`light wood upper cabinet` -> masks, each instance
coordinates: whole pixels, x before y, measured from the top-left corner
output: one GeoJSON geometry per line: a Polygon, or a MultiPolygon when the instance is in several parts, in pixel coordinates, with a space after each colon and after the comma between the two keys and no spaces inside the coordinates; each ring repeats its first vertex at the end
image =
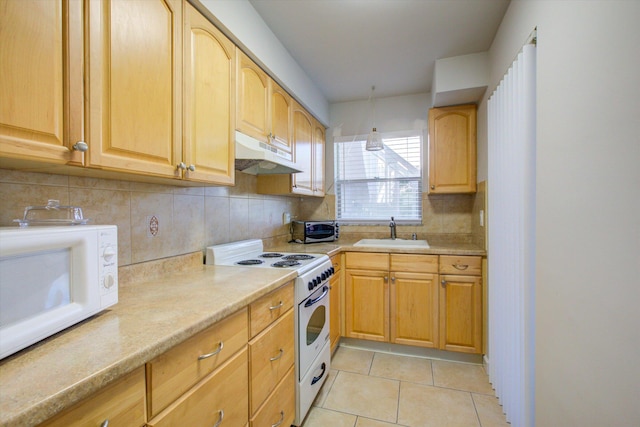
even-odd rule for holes
{"type": "Polygon", "coordinates": [[[263,142],[267,142],[268,127],[269,93],[269,78],[267,74],[245,54],[241,50],[237,48],[237,118],[236,129],[263,142]]]}
{"type": "Polygon", "coordinates": [[[292,97],[275,82],[269,78],[269,118],[270,130],[268,134],[269,143],[289,154],[290,156],[286,157],[289,161],[293,160],[293,143],[292,136],[293,130],[292,121],[293,101],[292,97]]]}
{"type": "Polygon", "coordinates": [[[295,158],[296,167],[302,171],[292,175],[292,193],[304,195],[313,195],[312,175],[313,155],[313,147],[312,149],[314,131],[313,120],[306,110],[295,101],[293,113],[295,158]]]}
{"type": "Polygon", "coordinates": [[[169,177],[180,177],[180,172],[177,166],[182,160],[181,143],[182,121],[182,1],[176,0],[120,1],[104,0],[99,2],[88,2],[89,23],[88,28],[88,38],[90,47],[89,68],[89,166],[113,170],[169,177]]]}
{"type": "Polygon", "coordinates": [[[312,116],[297,102],[293,99],[293,144],[295,165],[301,172],[290,174],[262,175],[258,176],[257,187],[258,194],[272,194],[287,195],[291,194],[324,197],[324,167],[325,127],[312,116]]]}
{"type": "Polygon", "coordinates": [[[324,178],[325,164],[325,128],[321,123],[314,119],[313,148],[312,179],[313,195],[320,197],[325,195],[325,182],[324,178]]]}
{"type": "Polygon", "coordinates": [[[472,193],[476,191],[476,105],[464,105],[451,107],[433,108],[429,110],[429,181],[428,190],[429,194],[462,193],[472,193]]]}
{"type": "Polygon", "coordinates": [[[0,109],[0,155],[3,159],[3,166],[12,167],[15,159],[64,164],[81,164],[83,159],[82,153],[71,148],[75,143],[84,140],[83,119],[83,74],[82,1],[58,0],[41,1],[37,0],[0,0],[0,26],[2,34],[0,38],[0,109]]]}
{"type": "Polygon", "coordinates": [[[236,54],[235,45],[191,5],[185,2],[184,67],[184,98],[183,161],[186,167],[185,174],[186,179],[230,185],[234,183],[235,140],[234,136],[235,120],[235,102],[236,54]]]}

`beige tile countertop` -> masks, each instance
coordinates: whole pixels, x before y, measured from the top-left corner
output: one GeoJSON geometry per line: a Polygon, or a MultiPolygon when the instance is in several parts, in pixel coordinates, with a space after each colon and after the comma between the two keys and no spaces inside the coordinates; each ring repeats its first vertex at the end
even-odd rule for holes
{"type": "Polygon", "coordinates": [[[256,269],[237,267],[219,267],[200,265],[188,271],[163,274],[162,278],[120,286],[118,304],[97,315],[12,356],[0,361],[0,426],[36,425],[161,354],[173,346],[241,308],[270,291],[295,278],[297,273],[274,269],[256,269]]]}

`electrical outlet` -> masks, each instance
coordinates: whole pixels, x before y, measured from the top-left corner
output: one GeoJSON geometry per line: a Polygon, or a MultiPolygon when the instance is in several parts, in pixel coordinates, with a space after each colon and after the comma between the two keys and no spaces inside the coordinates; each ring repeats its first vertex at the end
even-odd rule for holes
{"type": "Polygon", "coordinates": [[[282,221],[284,226],[285,225],[291,222],[291,214],[287,212],[284,212],[282,216],[282,221]]]}

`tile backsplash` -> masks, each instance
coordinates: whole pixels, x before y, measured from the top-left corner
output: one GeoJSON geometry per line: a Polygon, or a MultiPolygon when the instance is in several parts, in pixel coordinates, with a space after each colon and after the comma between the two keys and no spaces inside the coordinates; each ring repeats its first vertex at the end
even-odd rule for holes
{"type": "MultiPolygon", "coordinates": [[[[328,195],[323,198],[308,198],[260,195],[256,193],[256,176],[236,173],[236,185],[232,187],[183,187],[135,182],[26,172],[0,169],[0,226],[15,226],[13,219],[22,218],[25,206],[46,204],[48,199],[58,199],[62,205],[82,206],[84,216],[91,219],[90,224],[114,224],[118,226],[119,264],[125,266],[204,250],[206,246],[251,238],[262,238],[266,247],[285,243],[290,239],[289,226],[282,224],[282,213],[288,212],[296,219],[330,219],[335,217],[335,195],[328,195]]],[[[418,226],[398,226],[398,237],[409,238],[413,232],[434,242],[440,238],[454,239],[484,247],[484,227],[477,227],[479,211],[484,205],[484,191],[471,195],[423,195],[423,224],[418,226]]],[[[388,226],[342,226],[340,235],[346,238],[375,237],[388,237],[388,226]]]]}
{"type": "Polygon", "coordinates": [[[13,219],[22,218],[26,205],[45,205],[48,199],[58,199],[62,205],[81,206],[85,217],[91,219],[90,224],[113,224],[118,225],[119,265],[124,266],[203,250],[206,246],[251,238],[262,238],[267,246],[289,241],[289,226],[281,224],[283,211],[298,217],[299,198],[279,196],[256,195],[256,176],[237,173],[235,187],[184,187],[82,177],[34,173],[0,169],[0,196],[2,203],[0,210],[0,226],[15,226],[13,219]],[[150,223],[154,217],[154,229],[150,231],[150,223]]]}

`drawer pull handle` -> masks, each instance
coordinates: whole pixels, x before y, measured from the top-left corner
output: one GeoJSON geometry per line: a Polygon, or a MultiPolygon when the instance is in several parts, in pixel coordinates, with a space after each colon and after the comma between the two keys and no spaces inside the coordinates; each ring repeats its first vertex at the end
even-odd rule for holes
{"type": "Polygon", "coordinates": [[[219,418],[217,422],[215,423],[213,427],[219,427],[222,422],[224,418],[224,412],[222,409],[218,411],[219,413],[219,418]]]}
{"type": "Polygon", "coordinates": [[[222,340],[219,344],[218,349],[213,352],[207,354],[201,355],[198,358],[198,360],[203,360],[211,357],[216,355],[222,351],[223,347],[224,346],[222,340]]]}
{"type": "Polygon", "coordinates": [[[270,306],[269,309],[270,310],[272,311],[280,308],[283,306],[283,301],[280,301],[279,304],[278,304],[274,306],[270,306]]]}
{"type": "Polygon", "coordinates": [[[101,427],[108,427],[109,423],[109,420],[108,419],[104,420],[101,424],[101,427]]]}
{"type": "Polygon", "coordinates": [[[455,263],[457,264],[452,264],[453,267],[459,270],[466,270],[469,266],[470,265],[461,264],[455,263]]]}
{"type": "Polygon", "coordinates": [[[279,359],[283,356],[284,350],[281,348],[279,351],[279,352],[278,356],[272,357],[271,356],[270,361],[274,361],[279,359]]]}
{"type": "Polygon", "coordinates": [[[271,425],[271,427],[277,427],[281,425],[284,420],[284,411],[281,410],[280,413],[281,417],[279,421],[276,423],[271,425]]]}

